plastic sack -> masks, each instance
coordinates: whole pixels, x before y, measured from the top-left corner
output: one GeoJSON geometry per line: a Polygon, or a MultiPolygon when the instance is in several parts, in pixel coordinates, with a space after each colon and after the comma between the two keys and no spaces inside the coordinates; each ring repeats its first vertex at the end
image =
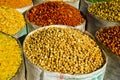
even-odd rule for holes
{"type": "Polygon", "coordinates": [[[86,0],[81,0],[79,4],[79,8],[80,10],[83,14],[85,17],[87,14],[88,5],[89,7],[92,3],[86,0]]]}
{"type": "MultiPolygon", "coordinates": [[[[27,17],[27,11],[25,14],[25,18],[27,23],[27,27],[28,33],[29,33],[34,30],[40,28],[44,26],[39,26],[32,23],[31,23],[27,17]]],[[[84,18],[84,22],[77,26],[72,27],[75,28],[80,30],[85,31],[86,21],[84,18]]],[[[69,26],[71,27],[73,26],[69,26]]]]}
{"type": "Polygon", "coordinates": [[[104,80],[119,80],[120,78],[120,56],[119,56],[112,52],[112,50],[111,50],[101,42],[100,41],[95,34],[95,38],[98,44],[105,52],[108,57],[108,62],[107,66],[104,80]]]}
{"type": "MultiPolygon", "coordinates": [[[[104,51],[103,52],[105,56],[106,61],[104,65],[99,69],[95,71],[88,74],[78,75],[73,75],[65,74],[54,72],[47,71],[42,69],[31,62],[26,58],[28,57],[25,57],[26,69],[27,73],[26,77],[27,75],[27,80],[103,80],[106,68],[107,62],[107,58],[104,51]]],[[[35,30],[28,34],[26,38],[30,35],[31,35],[38,30],[45,28],[54,27],[66,28],[68,26],[60,25],[52,25],[50,26],[46,26],[35,30]]]]}
{"type": "Polygon", "coordinates": [[[103,27],[108,26],[116,26],[120,25],[120,22],[113,22],[106,20],[101,19],[88,12],[87,17],[87,31],[90,32],[94,37],[96,32],[96,31],[103,27]]]}

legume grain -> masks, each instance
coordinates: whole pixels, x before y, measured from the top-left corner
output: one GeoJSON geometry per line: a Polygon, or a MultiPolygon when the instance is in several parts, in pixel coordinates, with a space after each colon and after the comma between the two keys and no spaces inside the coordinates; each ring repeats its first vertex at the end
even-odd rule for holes
{"type": "Polygon", "coordinates": [[[11,35],[14,35],[18,32],[25,26],[25,22],[24,17],[22,14],[23,13],[21,13],[16,10],[12,8],[9,8],[4,6],[0,6],[0,31],[7,33],[11,35]]]}
{"type": "Polygon", "coordinates": [[[26,6],[30,6],[28,5],[32,4],[32,0],[0,0],[0,5],[1,5],[13,8],[21,8],[26,6]]]}
{"type": "Polygon", "coordinates": [[[70,4],[66,4],[63,2],[56,2],[58,1],[54,2],[54,1],[52,2],[46,2],[33,7],[33,8],[30,9],[27,13],[27,17],[30,22],[39,26],[44,26],[54,24],[59,24],[71,26],[75,26],[79,25],[84,22],[84,19],[79,10],[78,10],[72,6],[68,5],[70,4]]]}
{"type": "Polygon", "coordinates": [[[93,3],[98,2],[105,1],[106,2],[110,0],[87,0],[93,3]]]}
{"type": "Polygon", "coordinates": [[[7,35],[0,32],[0,80],[11,80],[12,77],[15,76],[16,72],[17,72],[19,67],[20,67],[22,60],[21,53],[22,53],[19,45],[17,41],[12,37],[7,35]]]}
{"type": "Polygon", "coordinates": [[[95,3],[88,7],[88,12],[89,12],[98,17],[99,18],[110,21],[115,22],[119,22],[120,20],[120,5],[119,7],[120,3],[119,1],[111,1],[109,2],[103,2],[95,3]]]}
{"type": "Polygon", "coordinates": [[[111,27],[100,29],[96,34],[97,37],[99,41],[100,41],[110,49],[115,53],[120,56],[120,26],[114,26],[116,27],[111,27]]]}
{"type": "Polygon", "coordinates": [[[66,28],[61,28],[51,27],[53,28],[48,28],[36,31],[36,32],[28,36],[25,40],[23,46],[24,51],[28,59],[33,63],[41,68],[45,69],[45,70],[62,73],[71,74],[84,74],[92,72],[102,67],[105,61],[104,56],[96,43],[96,42],[87,35],[76,29],[66,28]]]}

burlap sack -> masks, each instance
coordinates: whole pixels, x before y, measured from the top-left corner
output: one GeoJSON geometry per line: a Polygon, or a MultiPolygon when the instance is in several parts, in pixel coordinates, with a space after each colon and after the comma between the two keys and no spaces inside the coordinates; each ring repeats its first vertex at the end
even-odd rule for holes
{"type": "MultiPolygon", "coordinates": [[[[62,74],[54,72],[51,72],[44,70],[41,68],[37,66],[28,60],[26,56],[25,58],[26,68],[27,73],[26,77],[27,75],[27,80],[103,80],[105,71],[106,69],[107,62],[107,58],[105,54],[106,62],[103,67],[93,72],[88,74],[78,75],[74,76],[76,75],[62,74]]],[[[57,26],[59,25],[50,25],[52,26],[48,26],[37,29],[33,31],[27,35],[26,40],[28,36],[29,38],[29,35],[31,35],[35,32],[40,29],[52,27],[55,27],[66,28],[66,26],[62,25],[57,26]]],[[[104,51],[103,52],[104,54],[104,51]]]]}
{"type": "Polygon", "coordinates": [[[86,0],[80,0],[79,7],[80,10],[83,14],[85,17],[87,14],[88,5],[89,7],[92,3],[86,0]]]}
{"type": "Polygon", "coordinates": [[[105,46],[104,44],[99,41],[99,40],[96,36],[95,34],[95,37],[96,41],[100,47],[104,50],[108,57],[108,62],[107,66],[104,80],[119,80],[120,78],[120,56],[118,56],[105,46]]]}
{"type": "Polygon", "coordinates": [[[81,0],[33,0],[33,5],[41,4],[42,3],[48,1],[62,1],[68,4],[69,4],[74,7],[78,9],[79,9],[79,1],[81,0]]]}
{"type": "Polygon", "coordinates": [[[116,26],[120,25],[120,22],[113,22],[106,20],[101,19],[92,14],[93,13],[88,12],[87,15],[87,31],[90,32],[94,37],[96,32],[96,31],[103,27],[110,26],[116,26]]]}

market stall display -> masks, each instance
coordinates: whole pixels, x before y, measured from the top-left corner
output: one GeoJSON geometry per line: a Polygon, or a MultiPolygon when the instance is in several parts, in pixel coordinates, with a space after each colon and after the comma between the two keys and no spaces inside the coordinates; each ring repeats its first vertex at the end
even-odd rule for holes
{"type": "Polygon", "coordinates": [[[25,22],[26,24],[24,17],[21,13],[16,10],[12,8],[9,8],[4,6],[0,6],[0,31],[4,32],[13,36],[16,36],[17,38],[27,33],[25,32],[26,30],[27,29],[23,27],[25,27],[25,22]],[[20,33],[22,34],[19,34],[20,33]]]}
{"type": "Polygon", "coordinates": [[[34,6],[29,10],[26,12],[26,18],[28,26],[29,27],[31,27],[35,29],[40,27],[54,24],[59,24],[63,25],[74,26],[76,28],[80,29],[84,31],[85,29],[85,20],[83,16],[82,15],[79,10],[71,6],[70,5],[63,2],[46,2],[41,4],[40,4],[36,6],[34,6]]]}
{"type": "Polygon", "coordinates": [[[25,79],[24,64],[23,65],[22,50],[20,44],[17,39],[13,38],[13,37],[2,32],[0,32],[0,80],[23,80],[25,79]]]}
{"type": "Polygon", "coordinates": [[[0,0],[0,5],[8,7],[14,8],[23,13],[24,12],[28,9],[33,6],[32,1],[33,0],[16,0],[18,1],[14,0],[0,0]]]}
{"type": "Polygon", "coordinates": [[[0,58],[0,80],[80,80],[119,80],[120,78],[120,35],[120,0],[56,0],[15,0],[0,0],[0,58]],[[24,54],[22,54],[22,49],[24,50],[24,54]],[[20,42],[23,47],[21,49],[20,42]],[[24,58],[25,62],[26,65],[24,65],[24,58]],[[81,10],[78,10],[78,6],[79,8],[81,10]],[[94,42],[93,37],[95,40],[94,42]],[[27,21],[27,25],[24,24],[26,24],[27,21]],[[85,29],[86,26],[86,31],[85,29]],[[28,28],[28,33],[27,31],[28,28]],[[26,18],[26,22],[25,21],[26,18]]]}
{"type": "Polygon", "coordinates": [[[76,78],[83,80],[90,79],[90,80],[100,78],[98,79],[102,80],[104,75],[106,63],[106,57],[101,50],[94,40],[86,34],[79,30],[78,29],[70,28],[66,26],[57,25],[53,25],[51,26],[47,26],[36,30],[27,35],[27,37],[26,37],[23,45],[23,49],[26,56],[26,66],[28,75],[27,80],[37,80],[41,79],[41,77],[35,75],[43,75],[43,80],[47,80],[50,78],[56,80],[58,80],[60,74],[64,76],[65,80],[66,79],[65,77],[69,78],[71,75],[71,78],[69,79],[76,78]],[[36,66],[39,67],[35,69],[32,67],[36,66]],[[54,74],[58,74],[58,76],[54,77],[52,77],[56,75],[54,74]],[[43,74],[40,72],[44,72],[43,74]],[[32,65],[29,64],[32,63],[32,65]],[[39,70],[36,69],[40,68],[39,69],[39,70]],[[92,75],[95,74],[97,75],[92,75]]]}

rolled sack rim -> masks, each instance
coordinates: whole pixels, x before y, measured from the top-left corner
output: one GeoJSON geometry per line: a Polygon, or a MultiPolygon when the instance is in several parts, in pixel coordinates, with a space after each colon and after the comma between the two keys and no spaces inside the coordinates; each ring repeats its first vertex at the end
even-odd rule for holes
{"type": "MultiPolygon", "coordinates": [[[[23,51],[25,55],[25,56],[30,63],[32,65],[40,69],[44,72],[48,72],[56,74],[61,74],[65,75],[70,76],[81,78],[88,76],[94,75],[97,76],[94,74],[98,74],[98,72],[102,72],[103,73],[104,68],[106,71],[106,66],[108,62],[108,58],[104,50],[99,47],[101,46],[98,45],[100,50],[101,50],[105,59],[105,61],[103,65],[98,69],[90,73],[85,74],[81,74],[73,75],[61,73],[55,72],[47,71],[36,65],[31,61],[28,59],[24,51],[24,49],[23,50],[23,51]]],[[[50,26],[45,26],[37,29],[29,33],[26,37],[23,43],[23,46],[27,38],[29,38],[29,36],[40,30],[49,28],[53,27],[62,28],[70,28],[75,29],[75,28],[64,25],[48,25],[50,26]]],[[[88,32],[82,31],[84,33],[91,37],[94,41],[95,41],[92,35],[88,32]],[[89,33],[89,34],[88,35],[88,33],[89,33]]],[[[24,46],[22,47],[24,48],[24,46]]],[[[78,29],[77,28],[77,30],[78,30],[78,29]]],[[[81,30],[80,29],[80,31],[81,31],[81,30]]]]}
{"type": "Polygon", "coordinates": [[[24,62],[23,57],[23,52],[22,47],[19,40],[13,36],[12,36],[9,34],[5,33],[1,31],[0,32],[0,33],[4,34],[8,36],[10,36],[17,41],[18,44],[21,51],[20,55],[21,53],[21,59],[22,57],[21,63],[18,69],[17,70],[17,71],[14,76],[13,76],[9,79],[12,80],[16,75],[17,73],[18,75],[19,71],[21,68],[23,64],[23,60],[24,62]]]}

